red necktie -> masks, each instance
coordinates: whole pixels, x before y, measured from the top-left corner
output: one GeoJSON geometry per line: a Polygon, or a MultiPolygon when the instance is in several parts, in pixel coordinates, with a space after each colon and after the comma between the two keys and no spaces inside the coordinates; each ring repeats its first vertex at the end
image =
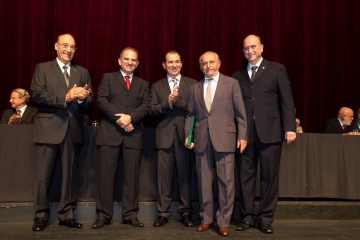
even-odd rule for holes
{"type": "Polygon", "coordinates": [[[129,90],[131,84],[130,81],[130,76],[125,76],[126,81],[126,85],[129,90]]]}
{"type": "Polygon", "coordinates": [[[345,131],[347,127],[345,126],[347,125],[343,125],[343,130],[345,131]]]}

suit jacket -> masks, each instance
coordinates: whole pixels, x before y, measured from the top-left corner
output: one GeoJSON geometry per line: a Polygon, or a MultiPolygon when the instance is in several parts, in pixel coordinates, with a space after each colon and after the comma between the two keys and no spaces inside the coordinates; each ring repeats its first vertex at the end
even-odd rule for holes
{"type": "MultiPolygon", "coordinates": [[[[38,114],[35,120],[35,127],[33,140],[38,143],[57,144],[61,143],[65,136],[67,130],[70,130],[72,139],[74,143],[83,143],[84,121],[82,110],[82,108],[88,108],[93,100],[93,95],[91,94],[83,101],[81,103],[77,100],[65,104],[65,96],[69,89],[66,84],[62,71],[56,60],[42,63],[36,65],[32,80],[31,89],[33,94],[33,98],[38,107],[38,114]]],[[[75,83],[78,87],[82,87],[86,84],[92,89],[90,78],[88,71],[85,68],[71,63],[70,70],[70,77],[69,86],[73,86],[75,83]]]]}
{"type": "Polygon", "coordinates": [[[151,94],[150,116],[157,116],[156,135],[156,148],[170,148],[173,143],[173,140],[175,136],[175,132],[177,132],[180,139],[183,143],[185,140],[184,129],[185,117],[187,113],[187,100],[190,90],[191,86],[197,82],[196,80],[182,76],[181,76],[179,88],[178,90],[179,96],[177,100],[173,105],[173,108],[170,107],[168,103],[168,97],[171,92],[169,84],[167,78],[163,78],[152,85],[151,94]]]}
{"type": "Polygon", "coordinates": [[[353,120],[350,127],[350,131],[353,131],[355,129],[359,131],[360,131],[360,128],[358,124],[357,125],[357,120],[355,120],[357,119],[353,120]]]}
{"type": "Polygon", "coordinates": [[[123,140],[126,147],[136,149],[142,149],[142,128],[141,121],[149,111],[149,91],[148,82],[134,75],[131,84],[130,89],[127,89],[124,78],[120,71],[112,73],[107,73],[103,75],[98,89],[97,104],[103,114],[97,134],[96,141],[96,145],[119,146],[123,140]],[[125,132],[116,122],[119,118],[114,115],[118,113],[124,113],[131,116],[134,130],[130,132],[125,132]]]}
{"type": "Polygon", "coordinates": [[[207,110],[204,99],[204,79],[193,85],[188,98],[188,112],[185,125],[185,134],[188,134],[190,123],[190,117],[195,116],[194,145],[195,145],[194,150],[197,153],[201,153],[205,151],[209,136],[216,152],[235,152],[238,138],[239,139],[247,140],[246,132],[247,128],[246,121],[246,114],[242,94],[238,82],[233,78],[220,74],[212,105],[210,111],[207,110]]]}
{"type": "Polygon", "coordinates": [[[345,130],[343,129],[341,124],[340,123],[338,118],[330,118],[332,119],[328,119],[325,121],[323,133],[341,134],[350,132],[352,129],[353,125],[348,126],[345,130]]]}
{"type": "MultiPolygon", "coordinates": [[[[21,118],[21,120],[20,124],[33,124],[38,111],[39,110],[35,107],[29,106],[29,104],[26,108],[26,109],[21,118]]],[[[14,108],[10,108],[10,109],[5,110],[2,116],[0,124],[7,124],[10,118],[13,114],[16,114],[16,110],[14,108]]]]}
{"type": "Polygon", "coordinates": [[[250,120],[255,117],[255,124],[258,135],[262,143],[269,143],[280,142],[284,140],[286,131],[296,131],[295,117],[293,100],[290,83],[284,66],[281,64],[263,59],[255,76],[253,82],[251,82],[246,66],[236,71],[233,75],[239,82],[244,100],[248,122],[248,137],[252,136],[253,129],[249,127],[250,120]]]}

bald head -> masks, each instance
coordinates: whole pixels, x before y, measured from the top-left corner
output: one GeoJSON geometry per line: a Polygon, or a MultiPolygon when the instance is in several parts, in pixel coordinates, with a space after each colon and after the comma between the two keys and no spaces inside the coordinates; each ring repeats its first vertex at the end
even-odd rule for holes
{"type": "Polygon", "coordinates": [[[243,42],[243,52],[245,57],[252,65],[256,65],[260,60],[262,56],[263,49],[263,45],[259,36],[255,35],[250,35],[246,37],[243,42]]]}
{"type": "Polygon", "coordinates": [[[343,107],[339,110],[338,117],[343,124],[347,126],[351,126],[350,125],[353,120],[354,114],[352,109],[347,107],[343,107]]]}

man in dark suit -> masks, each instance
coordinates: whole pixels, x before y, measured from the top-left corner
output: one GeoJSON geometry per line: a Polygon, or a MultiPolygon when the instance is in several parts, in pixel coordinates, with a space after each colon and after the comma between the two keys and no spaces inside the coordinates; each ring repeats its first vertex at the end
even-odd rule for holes
{"type": "Polygon", "coordinates": [[[338,114],[338,118],[331,118],[326,120],[324,124],[324,128],[323,133],[342,134],[346,134],[350,132],[351,132],[353,127],[351,125],[354,119],[354,114],[352,109],[347,107],[343,107],[339,110],[338,114]]]}
{"type": "Polygon", "coordinates": [[[61,158],[62,178],[61,197],[57,214],[59,221],[59,225],[66,226],[70,228],[81,228],[82,224],[78,223],[74,217],[74,212],[76,205],[76,180],[77,164],[81,146],[83,143],[83,117],[82,108],[90,107],[93,97],[90,91],[91,85],[89,74],[87,70],[71,62],[76,49],[75,40],[70,34],[59,35],[55,44],[55,49],[57,52],[57,58],[53,61],[36,64],[31,86],[35,102],[38,106],[38,114],[35,120],[35,126],[33,139],[36,144],[37,164],[37,169],[34,188],[35,222],[32,228],[35,231],[39,231],[44,230],[49,219],[48,192],[57,158],[58,154],[61,158]]]}
{"type": "Polygon", "coordinates": [[[27,105],[29,101],[31,96],[30,95],[27,91],[21,88],[17,88],[12,91],[9,102],[11,103],[11,108],[4,111],[1,120],[0,124],[33,124],[34,122],[35,117],[37,114],[38,108],[27,105]]]}
{"type": "Polygon", "coordinates": [[[117,72],[103,74],[98,90],[97,103],[103,114],[102,120],[96,136],[96,144],[100,146],[99,151],[98,179],[99,191],[96,207],[97,219],[92,226],[93,229],[102,228],[105,224],[109,224],[113,214],[113,205],[114,187],[117,169],[119,164],[120,156],[122,157],[123,177],[122,202],[122,212],[123,224],[129,224],[135,227],[142,227],[145,225],[137,219],[137,215],[139,208],[139,175],[142,147],[142,128],[141,121],[149,111],[149,92],[148,83],[144,80],[134,75],[134,72],[139,63],[137,50],[130,47],[123,49],[118,60],[121,70],[117,72]]]}
{"type": "Polygon", "coordinates": [[[234,180],[235,151],[237,146],[242,153],[247,145],[246,128],[246,114],[242,95],[238,82],[234,79],[219,73],[220,63],[219,56],[213,52],[205,52],[199,59],[200,67],[205,76],[202,80],[192,86],[188,99],[188,112],[185,125],[185,134],[188,135],[190,124],[190,118],[195,116],[195,122],[194,143],[187,145],[187,137],[185,142],[186,146],[190,149],[194,148],[196,159],[196,168],[198,184],[199,206],[199,211],[201,223],[196,229],[198,231],[207,231],[213,224],[213,215],[214,206],[212,186],[214,179],[212,171],[215,162],[218,181],[219,195],[218,199],[219,205],[216,215],[219,236],[229,236],[229,226],[232,214],[235,195],[234,180]]]}
{"type": "Polygon", "coordinates": [[[171,213],[170,209],[172,197],[171,187],[173,178],[174,168],[176,168],[178,181],[180,202],[178,206],[178,211],[182,216],[181,221],[185,227],[193,227],[194,225],[192,217],[193,211],[191,204],[190,193],[191,167],[189,156],[190,152],[183,144],[185,140],[184,129],[185,118],[187,111],[187,99],[191,86],[196,83],[196,80],[188,78],[180,74],[182,64],[180,55],[176,50],[171,50],[165,53],[163,67],[167,72],[167,76],[152,85],[151,94],[150,116],[157,116],[156,137],[155,145],[157,149],[158,199],[157,198],[158,217],[152,226],[164,226],[170,217],[171,213]]]}
{"type": "Polygon", "coordinates": [[[243,46],[244,55],[249,63],[234,73],[233,77],[239,81],[244,99],[247,117],[247,126],[248,146],[242,154],[239,160],[240,192],[240,215],[242,220],[236,229],[240,231],[246,230],[253,226],[256,222],[262,233],[273,233],[272,224],[279,191],[279,170],[282,142],[285,138],[289,144],[296,139],[294,106],[290,83],[285,68],[282,64],[268,61],[262,58],[263,46],[259,37],[254,35],[250,35],[244,39],[243,46]],[[260,193],[260,206],[257,213],[254,212],[255,185],[258,160],[260,158],[260,184],[261,188],[260,193]]]}

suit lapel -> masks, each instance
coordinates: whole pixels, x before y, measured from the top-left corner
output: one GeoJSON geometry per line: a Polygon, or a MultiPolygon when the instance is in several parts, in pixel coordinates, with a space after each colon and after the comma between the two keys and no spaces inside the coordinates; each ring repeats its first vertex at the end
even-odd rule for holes
{"type": "Polygon", "coordinates": [[[217,85],[214,96],[210,111],[211,112],[215,106],[219,101],[221,97],[223,91],[225,87],[226,81],[225,79],[224,79],[222,74],[219,74],[219,77],[217,85]]]}
{"type": "Polygon", "coordinates": [[[77,68],[76,65],[71,64],[70,69],[70,73],[69,88],[72,88],[77,81],[76,81],[78,76],[77,72],[77,68]]]}
{"type": "MultiPolygon", "coordinates": [[[[133,89],[139,84],[140,80],[133,74],[133,77],[130,85],[130,89],[128,89],[129,92],[133,90],[131,89],[133,89]]],[[[127,90],[126,84],[125,87],[127,90]]],[[[125,83],[125,80],[124,81],[125,83]]]]}
{"type": "Polygon", "coordinates": [[[167,94],[168,96],[171,92],[171,91],[167,78],[164,78],[162,81],[162,86],[163,88],[167,94]]]}
{"type": "MultiPolygon", "coordinates": [[[[127,91],[128,91],[125,80],[123,76],[120,71],[118,72],[116,72],[115,75],[116,79],[117,79],[122,87],[127,91]]],[[[134,79],[134,74],[133,76],[133,81],[134,79]]],[[[131,85],[130,88],[131,90],[131,85]]]]}
{"type": "Polygon", "coordinates": [[[205,78],[203,78],[198,84],[197,94],[200,105],[202,106],[204,110],[208,112],[205,104],[204,95],[204,84],[205,78]]]}
{"type": "MultiPolygon", "coordinates": [[[[56,58],[52,63],[50,67],[52,71],[58,80],[59,84],[63,87],[66,92],[68,92],[68,88],[66,84],[62,70],[61,70],[59,65],[56,60],[56,58]]],[[[71,77],[70,80],[71,82],[71,77]]]]}
{"type": "Polygon", "coordinates": [[[249,76],[247,68],[247,65],[241,69],[240,70],[241,73],[246,80],[251,84],[252,84],[252,83],[249,76]]]}

